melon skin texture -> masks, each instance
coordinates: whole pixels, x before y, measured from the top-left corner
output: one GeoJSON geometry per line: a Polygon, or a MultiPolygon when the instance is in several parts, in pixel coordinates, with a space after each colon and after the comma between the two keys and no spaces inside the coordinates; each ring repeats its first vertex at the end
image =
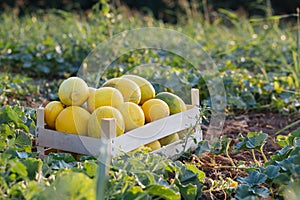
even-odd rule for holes
{"type": "Polygon", "coordinates": [[[135,75],[124,75],[120,78],[124,78],[129,79],[135,82],[139,87],[141,91],[141,99],[139,103],[141,105],[148,100],[154,98],[155,96],[155,90],[153,86],[149,81],[142,77],[135,75]]]}
{"type": "Polygon", "coordinates": [[[115,108],[111,106],[103,106],[98,108],[92,113],[92,114],[88,122],[88,136],[98,138],[102,137],[101,130],[100,131],[101,123],[101,119],[106,118],[115,118],[116,120],[116,135],[119,136],[123,134],[125,130],[125,125],[123,117],[121,113],[115,108]]]}
{"type": "Polygon", "coordinates": [[[58,94],[60,100],[64,105],[69,106],[73,105],[75,106],[79,106],[83,104],[87,99],[89,95],[89,88],[85,81],[82,79],[78,77],[70,77],[62,82],[59,87],[58,94]]]}
{"type": "Polygon", "coordinates": [[[147,100],[142,106],[143,111],[145,116],[145,120],[146,122],[150,122],[164,118],[168,116],[169,116],[170,113],[168,104],[162,100],[158,99],[149,99],[151,100],[147,100]]]}
{"type": "Polygon", "coordinates": [[[113,78],[111,79],[110,79],[103,84],[102,87],[112,87],[117,89],[122,93],[124,100],[124,102],[132,102],[138,104],[140,104],[139,103],[141,99],[141,91],[138,85],[133,81],[128,79],[122,78],[113,78]]]}
{"type": "Polygon", "coordinates": [[[88,127],[88,122],[91,116],[91,115],[88,111],[81,107],[77,106],[70,106],[61,111],[57,118],[56,117],[55,126],[57,131],[66,133],[82,135],[86,136],[87,135],[88,127]]]}
{"type": "Polygon", "coordinates": [[[108,106],[117,107],[121,104],[124,103],[124,99],[122,94],[118,89],[111,87],[101,87],[103,88],[93,89],[95,88],[90,88],[89,96],[87,100],[87,107],[88,111],[92,113],[94,110],[102,106],[108,106]]]}
{"type": "Polygon", "coordinates": [[[168,104],[170,111],[170,115],[178,113],[185,111],[186,111],[186,106],[183,100],[178,96],[169,92],[160,92],[162,93],[158,93],[155,98],[160,99],[164,101],[168,104]]]}
{"type": "Polygon", "coordinates": [[[125,125],[125,131],[129,131],[142,126],[145,124],[145,118],[143,110],[136,104],[131,102],[126,102],[124,103],[119,105],[117,109],[120,111],[123,117],[125,125]]]}
{"type": "Polygon", "coordinates": [[[177,133],[173,133],[173,134],[167,136],[163,138],[159,139],[159,141],[161,145],[161,146],[165,146],[169,144],[173,143],[179,140],[179,135],[177,133]]]}
{"type": "Polygon", "coordinates": [[[45,106],[44,111],[44,119],[48,127],[52,129],[55,129],[55,123],[56,119],[60,112],[64,109],[63,104],[59,101],[51,101],[45,106]]]}

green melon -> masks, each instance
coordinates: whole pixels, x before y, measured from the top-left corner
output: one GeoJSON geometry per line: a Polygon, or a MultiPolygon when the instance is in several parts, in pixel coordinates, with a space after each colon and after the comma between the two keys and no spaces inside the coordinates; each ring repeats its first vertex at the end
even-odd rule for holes
{"type": "Polygon", "coordinates": [[[185,111],[186,111],[186,106],[183,100],[178,96],[169,92],[161,92],[157,94],[155,98],[160,99],[164,101],[168,104],[170,111],[170,115],[185,111]]]}

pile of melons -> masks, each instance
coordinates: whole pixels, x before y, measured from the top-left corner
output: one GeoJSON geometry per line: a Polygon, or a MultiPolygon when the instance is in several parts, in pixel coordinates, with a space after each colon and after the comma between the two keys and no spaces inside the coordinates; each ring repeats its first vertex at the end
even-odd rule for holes
{"type": "MultiPolygon", "coordinates": [[[[146,123],[155,121],[176,113],[182,112],[186,110],[186,106],[183,100],[176,95],[169,92],[161,92],[157,94],[152,84],[144,78],[136,75],[124,75],[118,78],[112,78],[105,82],[101,87],[97,88],[89,87],[85,81],[78,77],[71,77],[63,81],[59,87],[58,91],[59,101],[51,101],[45,106],[44,113],[46,127],[61,132],[99,138],[101,137],[100,125],[102,118],[116,118],[116,134],[119,136],[129,131],[142,126],[146,123]]],[[[154,150],[178,140],[180,136],[176,133],[145,145],[154,150]]]]}

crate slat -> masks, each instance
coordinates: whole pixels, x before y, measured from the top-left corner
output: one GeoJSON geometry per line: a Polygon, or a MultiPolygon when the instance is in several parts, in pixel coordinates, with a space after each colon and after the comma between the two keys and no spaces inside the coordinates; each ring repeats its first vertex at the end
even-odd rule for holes
{"type": "Polygon", "coordinates": [[[60,150],[74,152],[76,153],[89,155],[96,154],[99,152],[100,144],[101,144],[100,139],[84,136],[80,136],[78,135],[59,132],[52,130],[41,128],[39,128],[38,130],[37,143],[36,141],[37,146],[44,147],[49,147],[60,150]]]}
{"type": "Polygon", "coordinates": [[[117,155],[119,152],[119,148],[126,152],[127,152],[139,147],[142,144],[147,144],[153,141],[157,140],[161,138],[188,128],[195,125],[197,120],[196,116],[199,115],[199,108],[193,108],[184,112],[178,113],[165,118],[160,119],[128,132],[118,137],[112,139],[115,147],[112,155],[117,155]]]}

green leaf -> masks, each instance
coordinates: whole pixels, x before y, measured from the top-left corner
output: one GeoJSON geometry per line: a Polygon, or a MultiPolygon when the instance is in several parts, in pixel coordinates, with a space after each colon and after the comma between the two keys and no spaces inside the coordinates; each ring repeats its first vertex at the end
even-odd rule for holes
{"type": "Polygon", "coordinates": [[[246,147],[250,149],[253,149],[261,147],[264,143],[266,139],[268,136],[268,134],[255,132],[251,132],[247,134],[248,141],[246,143],[246,147]]]}
{"type": "Polygon", "coordinates": [[[297,129],[291,132],[288,136],[289,145],[294,145],[294,140],[296,137],[300,137],[300,128],[297,129]]]}
{"type": "Polygon", "coordinates": [[[284,147],[288,145],[289,145],[288,140],[288,136],[284,135],[278,135],[276,138],[276,144],[282,147],[284,147]]]}
{"type": "Polygon", "coordinates": [[[196,150],[195,154],[198,156],[202,156],[200,155],[205,152],[210,152],[210,149],[209,144],[207,140],[203,140],[199,142],[197,147],[196,150]]]}
{"type": "Polygon", "coordinates": [[[195,174],[197,174],[197,177],[199,181],[203,183],[204,181],[205,175],[206,174],[195,166],[196,165],[190,164],[185,164],[186,168],[191,171],[195,174]]]}
{"type": "Polygon", "coordinates": [[[236,193],[234,197],[239,200],[258,200],[258,198],[254,193],[249,185],[242,184],[238,186],[236,190],[236,193]]]}
{"type": "Polygon", "coordinates": [[[267,198],[268,197],[270,192],[269,189],[265,188],[254,188],[254,193],[260,196],[260,197],[267,198]]]}
{"type": "Polygon", "coordinates": [[[300,147],[300,137],[298,137],[294,139],[294,146],[296,147],[300,147]]]}
{"type": "Polygon", "coordinates": [[[22,163],[16,160],[11,160],[9,161],[10,167],[10,171],[14,173],[18,174],[23,177],[27,177],[28,174],[26,166],[22,163]]]}
{"type": "Polygon", "coordinates": [[[94,200],[95,198],[95,182],[82,173],[72,172],[68,173],[64,173],[60,174],[50,187],[49,187],[42,193],[40,193],[37,199],[64,199],[83,200],[81,199],[90,200],[94,200]]]}
{"type": "Polygon", "coordinates": [[[236,150],[249,149],[255,149],[259,148],[264,144],[266,139],[268,136],[268,134],[256,132],[249,132],[246,138],[243,138],[243,140],[237,144],[235,148],[236,150]]]}
{"type": "Polygon", "coordinates": [[[9,106],[5,106],[0,108],[0,124],[7,124],[12,122],[17,128],[22,128],[27,132],[29,132],[28,127],[24,125],[23,121],[19,118],[18,114],[9,106]]]}
{"type": "Polygon", "coordinates": [[[22,161],[22,162],[26,167],[27,172],[28,176],[28,177],[30,180],[34,180],[36,177],[36,175],[41,173],[43,163],[42,160],[34,158],[28,158],[22,161]]]}
{"type": "Polygon", "coordinates": [[[97,171],[98,167],[97,163],[89,161],[85,161],[83,165],[84,169],[89,177],[95,177],[97,175],[97,171]]]}
{"type": "Polygon", "coordinates": [[[280,167],[278,166],[272,165],[268,165],[265,170],[265,174],[267,175],[269,179],[272,179],[278,176],[279,175],[280,167]]]}
{"type": "Polygon", "coordinates": [[[43,65],[39,65],[38,64],[37,69],[45,74],[49,74],[50,72],[50,71],[49,67],[43,65]]]}
{"type": "Polygon", "coordinates": [[[196,190],[198,190],[197,186],[192,184],[193,183],[183,184],[176,178],[175,181],[175,183],[178,187],[180,191],[180,193],[184,199],[196,199],[198,191],[196,190]]]}
{"type": "Polygon", "coordinates": [[[126,192],[124,196],[124,199],[128,199],[145,200],[150,200],[151,198],[147,193],[143,191],[143,189],[139,186],[132,186],[134,187],[130,187],[126,192]]]}
{"type": "Polygon", "coordinates": [[[22,149],[23,149],[27,152],[30,152],[31,150],[32,143],[31,139],[25,132],[21,131],[19,131],[16,137],[15,141],[15,145],[16,145],[22,149]]]}
{"type": "Polygon", "coordinates": [[[250,171],[248,176],[244,178],[240,177],[237,178],[238,181],[242,183],[247,184],[250,186],[260,185],[261,184],[265,182],[267,178],[267,175],[259,172],[260,171],[254,170],[256,171],[250,171]]]}
{"type": "Polygon", "coordinates": [[[134,172],[134,174],[136,178],[136,179],[139,183],[140,184],[144,185],[145,186],[155,184],[156,181],[155,180],[154,175],[156,175],[152,173],[147,170],[147,171],[134,172]]]}
{"type": "Polygon", "coordinates": [[[173,190],[172,189],[165,186],[159,185],[148,185],[144,191],[148,193],[149,195],[156,196],[160,197],[167,200],[176,200],[176,199],[180,200],[180,193],[173,190]]]}
{"type": "Polygon", "coordinates": [[[40,196],[41,192],[42,194],[46,188],[46,186],[42,184],[35,181],[29,181],[25,190],[22,191],[23,196],[24,194],[25,199],[39,199],[38,196],[40,196]]]}
{"type": "Polygon", "coordinates": [[[290,175],[289,175],[285,173],[281,173],[275,178],[274,178],[272,182],[276,184],[283,184],[291,181],[291,179],[290,175]]]}
{"type": "Polygon", "coordinates": [[[281,161],[289,157],[289,156],[293,149],[293,147],[289,146],[285,146],[285,147],[275,152],[275,155],[272,155],[271,158],[272,160],[277,161],[281,161]]]}
{"type": "Polygon", "coordinates": [[[53,160],[57,160],[61,161],[62,160],[66,162],[67,163],[68,163],[76,161],[75,158],[71,155],[73,154],[67,153],[50,153],[48,156],[52,158],[53,160]]]}

